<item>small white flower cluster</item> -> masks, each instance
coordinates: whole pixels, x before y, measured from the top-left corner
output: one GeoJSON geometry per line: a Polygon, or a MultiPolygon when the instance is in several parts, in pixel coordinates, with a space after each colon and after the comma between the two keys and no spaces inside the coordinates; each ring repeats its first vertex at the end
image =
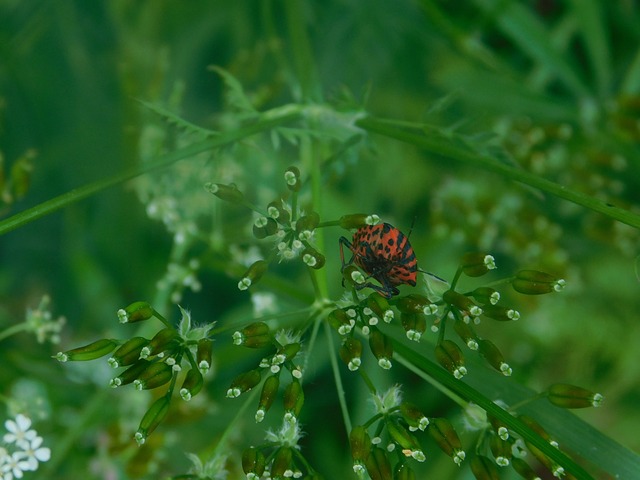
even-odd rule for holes
{"type": "Polygon", "coordinates": [[[27,326],[27,330],[36,334],[38,343],[42,343],[49,341],[54,344],[60,343],[60,333],[66,322],[65,317],[61,316],[54,319],[49,309],[51,301],[49,295],[44,295],[36,309],[27,308],[25,322],[27,326]]]}
{"type": "Polygon", "coordinates": [[[37,470],[40,462],[47,462],[50,458],[50,449],[46,447],[42,447],[43,438],[37,435],[37,432],[31,428],[31,420],[23,414],[18,414],[14,420],[6,420],[5,425],[7,432],[3,437],[3,444],[0,448],[0,480],[11,480],[23,478],[24,472],[37,470]]]}

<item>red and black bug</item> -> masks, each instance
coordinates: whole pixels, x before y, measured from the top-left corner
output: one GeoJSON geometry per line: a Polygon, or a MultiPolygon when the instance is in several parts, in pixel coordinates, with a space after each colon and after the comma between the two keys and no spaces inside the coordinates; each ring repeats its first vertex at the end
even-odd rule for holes
{"type": "Polygon", "coordinates": [[[385,297],[389,298],[399,293],[397,286],[403,284],[415,286],[418,269],[416,257],[407,237],[398,229],[387,223],[370,225],[359,228],[354,234],[351,243],[344,237],[339,238],[342,269],[354,263],[371,277],[378,281],[380,285],[373,284],[369,282],[356,286],[356,288],[370,287],[385,297]],[[349,262],[345,263],[343,248],[344,244],[353,254],[349,262]]]}

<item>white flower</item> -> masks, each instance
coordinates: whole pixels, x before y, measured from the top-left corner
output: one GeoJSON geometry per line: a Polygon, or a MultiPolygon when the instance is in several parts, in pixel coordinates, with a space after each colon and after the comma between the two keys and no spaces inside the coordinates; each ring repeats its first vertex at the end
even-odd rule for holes
{"type": "Polygon", "coordinates": [[[18,414],[14,420],[7,420],[5,423],[5,427],[9,433],[5,434],[3,438],[6,443],[14,443],[22,448],[28,447],[31,441],[35,438],[37,434],[35,430],[30,430],[31,420],[23,414],[18,414]]]}
{"type": "Polygon", "coordinates": [[[29,466],[29,470],[34,471],[38,469],[39,462],[45,462],[49,460],[51,456],[51,452],[49,448],[45,447],[41,447],[43,441],[43,437],[36,436],[29,444],[28,448],[25,448],[24,454],[29,466]]]}
{"type": "Polygon", "coordinates": [[[23,472],[29,470],[29,463],[24,460],[24,452],[14,452],[13,454],[5,459],[5,463],[0,467],[0,471],[3,479],[22,478],[23,476],[23,472]]]}

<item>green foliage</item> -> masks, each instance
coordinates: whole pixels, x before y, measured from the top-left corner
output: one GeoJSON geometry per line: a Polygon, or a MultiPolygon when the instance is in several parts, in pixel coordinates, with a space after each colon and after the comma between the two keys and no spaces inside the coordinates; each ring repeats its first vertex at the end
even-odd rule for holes
{"type": "Polygon", "coordinates": [[[321,478],[511,478],[544,468],[567,478],[640,478],[637,397],[637,274],[640,219],[640,58],[637,8],[630,1],[604,7],[595,0],[527,3],[480,0],[458,4],[432,0],[388,2],[214,2],[202,5],[115,1],[97,5],[32,1],[0,5],[1,68],[0,73],[0,167],[3,307],[0,316],[4,419],[23,413],[35,422],[52,457],[36,465],[42,478],[254,478],[321,478]],[[416,287],[401,283],[398,296],[385,282],[385,262],[366,246],[350,243],[353,230],[381,221],[390,223],[409,236],[420,270],[416,287]],[[361,255],[375,256],[376,267],[361,260],[361,255]]]}

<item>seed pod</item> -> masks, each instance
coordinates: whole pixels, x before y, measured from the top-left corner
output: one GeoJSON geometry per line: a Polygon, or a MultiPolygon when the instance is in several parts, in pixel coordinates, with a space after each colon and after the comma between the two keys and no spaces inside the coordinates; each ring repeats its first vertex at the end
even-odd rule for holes
{"type": "Polygon", "coordinates": [[[435,347],[435,356],[438,362],[442,366],[458,379],[462,378],[467,373],[467,369],[464,366],[464,357],[461,350],[455,342],[445,339],[435,347]]]}
{"type": "Polygon", "coordinates": [[[119,375],[110,381],[110,386],[114,388],[131,383],[139,377],[148,367],[152,363],[149,361],[144,359],[140,359],[135,363],[119,375]]]}
{"type": "Polygon", "coordinates": [[[293,359],[297,354],[300,350],[301,346],[300,343],[291,343],[286,345],[279,348],[276,354],[281,359],[283,360],[278,363],[284,363],[285,361],[289,361],[293,359]]]}
{"type": "Polygon", "coordinates": [[[316,270],[322,268],[325,264],[326,259],[324,255],[319,252],[315,249],[309,246],[304,249],[302,253],[302,258],[304,263],[310,267],[316,270]]]}
{"type": "Polygon", "coordinates": [[[357,285],[362,285],[366,282],[366,278],[356,265],[347,265],[342,271],[343,280],[345,284],[350,286],[357,285]]]}
{"type": "Polygon", "coordinates": [[[420,313],[411,313],[401,312],[401,322],[404,329],[406,333],[407,338],[413,341],[419,341],[421,337],[426,330],[426,318],[424,314],[420,313]]]}
{"type": "Polygon", "coordinates": [[[416,476],[415,473],[407,463],[398,463],[395,469],[393,479],[396,480],[416,480],[416,476]]]}
{"type": "Polygon", "coordinates": [[[505,362],[502,354],[498,348],[489,340],[483,339],[478,339],[478,346],[479,352],[492,367],[506,376],[510,376],[512,372],[511,367],[505,362]]]}
{"type": "Polygon", "coordinates": [[[400,412],[403,418],[407,423],[409,425],[409,429],[413,431],[418,430],[424,431],[430,423],[428,419],[420,409],[416,406],[412,404],[407,402],[403,402],[400,406],[400,412]]]}
{"type": "Polygon", "coordinates": [[[400,446],[404,450],[412,451],[410,452],[421,450],[420,444],[417,440],[404,426],[397,422],[390,420],[386,422],[387,430],[392,440],[400,446]]]}
{"type": "Polygon", "coordinates": [[[254,447],[249,447],[243,451],[242,458],[242,464],[243,470],[246,475],[253,474],[256,479],[261,477],[265,471],[266,459],[262,451],[257,449],[254,447]]]}
{"type": "Polygon", "coordinates": [[[480,287],[475,289],[472,293],[473,298],[481,304],[485,305],[489,304],[494,305],[499,301],[500,297],[500,293],[494,289],[489,287],[480,287]]]}
{"type": "Polygon", "coordinates": [[[342,216],[339,220],[339,227],[350,230],[351,229],[358,229],[365,226],[370,225],[374,225],[379,222],[379,218],[377,215],[363,214],[351,214],[342,216]]]}
{"type": "Polygon", "coordinates": [[[495,459],[496,464],[502,467],[508,466],[512,457],[512,453],[511,444],[503,439],[496,435],[492,435],[490,442],[490,448],[493,455],[495,459]]]}
{"type": "Polygon", "coordinates": [[[231,184],[227,185],[209,182],[204,185],[205,190],[215,195],[221,199],[229,202],[238,204],[244,202],[244,197],[243,193],[239,190],[235,184],[231,184]]]}
{"type": "Polygon", "coordinates": [[[264,414],[270,409],[277,395],[280,383],[279,379],[279,375],[270,375],[265,381],[263,385],[259,402],[258,411],[262,411],[261,417],[264,418],[264,414]]]}
{"type": "Polygon", "coordinates": [[[287,470],[293,470],[293,455],[291,447],[280,447],[276,453],[273,459],[270,472],[272,478],[282,478],[287,470]]]}
{"type": "Polygon", "coordinates": [[[401,313],[427,313],[430,309],[431,303],[428,298],[422,295],[416,294],[410,294],[399,298],[399,299],[396,305],[398,309],[401,313]]]}
{"type": "Polygon", "coordinates": [[[495,463],[488,458],[484,456],[480,455],[476,455],[471,459],[470,466],[471,470],[473,474],[477,480],[501,480],[497,469],[495,463]]]}
{"type": "Polygon", "coordinates": [[[263,239],[270,236],[275,234],[278,230],[278,225],[276,221],[272,218],[264,217],[260,217],[253,223],[253,232],[254,236],[258,239],[263,239]]]}
{"type": "Polygon", "coordinates": [[[290,213],[283,206],[283,201],[281,199],[274,201],[270,202],[267,207],[267,212],[270,217],[276,220],[281,224],[287,224],[290,220],[290,213]]]}
{"type": "Polygon", "coordinates": [[[583,388],[567,384],[553,384],[547,390],[547,399],[554,405],[564,408],[577,408],[596,407],[600,406],[603,400],[603,396],[599,393],[595,393],[583,388]]]}
{"type": "Polygon", "coordinates": [[[564,289],[566,282],[564,279],[560,279],[550,274],[534,270],[521,270],[517,272],[515,277],[512,282],[513,288],[518,292],[524,294],[537,295],[560,291],[564,289]]]}
{"type": "Polygon", "coordinates": [[[284,405],[285,413],[289,413],[296,418],[298,417],[304,403],[304,393],[300,383],[296,378],[286,387],[284,394],[284,405]]]}
{"type": "Polygon", "coordinates": [[[135,436],[136,441],[140,446],[144,443],[146,439],[157,427],[164,419],[168,413],[170,402],[170,395],[164,395],[156,400],[146,412],[141,421],[135,436]]]}
{"type": "Polygon", "coordinates": [[[260,348],[272,344],[272,338],[269,326],[263,322],[254,322],[233,334],[233,341],[235,345],[241,345],[250,348],[260,348]]]}
{"type": "Polygon", "coordinates": [[[451,423],[445,418],[433,418],[428,429],[431,436],[445,453],[452,458],[457,465],[460,465],[466,455],[462,448],[460,440],[451,423]]]}
{"type": "Polygon", "coordinates": [[[511,464],[513,468],[520,476],[526,480],[539,480],[540,477],[538,475],[527,462],[522,459],[517,457],[512,457],[511,464]]]}
{"type": "Polygon", "coordinates": [[[240,374],[232,381],[230,387],[227,391],[227,398],[235,398],[255,387],[261,380],[261,369],[255,369],[240,374]]]}
{"type": "Polygon", "coordinates": [[[351,371],[357,370],[361,366],[362,344],[359,340],[352,337],[346,337],[341,346],[339,353],[341,358],[351,371]]]}
{"type": "Polygon", "coordinates": [[[184,380],[179,392],[181,397],[186,401],[188,401],[194,396],[198,394],[201,390],[203,386],[203,378],[202,374],[199,369],[195,368],[191,368],[187,373],[184,380]]]}
{"type": "Polygon", "coordinates": [[[371,440],[365,427],[361,425],[353,427],[353,428],[350,434],[350,442],[351,452],[354,462],[364,462],[368,456],[371,448],[371,440]]]}
{"type": "Polygon", "coordinates": [[[206,374],[211,367],[212,363],[212,340],[208,338],[203,338],[198,341],[197,346],[196,357],[196,361],[199,369],[202,374],[206,374]]]}
{"type": "Polygon", "coordinates": [[[177,331],[171,327],[167,327],[157,332],[155,336],[151,340],[148,345],[144,347],[141,353],[142,357],[157,355],[170,349],[174,346],[178,336],[177,331]]]}
{"type": "Polygon", "coordinates": [[[154,315],[154,311],[148,302],[139,301],[131,304],[124,309],[120,309],[117,313],[120,323],[133,323],[146,320],[150,318],[154,315]]]}
{"type": "Polygon", "coordinates": [[[374,314],[388,323],[393,319],[394,315],[393,311],[390,307],[389,303],[387,299],[376,292],[374,292],[367,297],[367,306],[371,309],[374,314]]]}
{"type": "Polygon", "coordinates": [[[150,341],[143,337],[133,337],[127,341],[116,350],[108,361],[109,364],[114,368],[131,365],[137,361],[140,357],[141,351],[150,341]]]}
{"type": "Polygon", "coordinates": [[[491,318],[498,321],[514,321],[520,319],[520,314],[517,310],[511,309],[503,306],[490,304],[483,306],[483,314],[487,317],[491,318]]]}
{"type": "Polygon", "coordinates": [[[482,314],[483,312],[482,308],[476,305],[471,299],[466,296],[455,291],[451,289],[443,293],[443,300],[447,303],[455,307],[464,312],[467,312],[471,315],[476,317],[482,314]]]}
{"type": "Polygon", "coordinates": [[[355,324],[355,322],[344,310],[340,309],[336,309],[331,311],[327,317],[330,326],[336,330],[339,334],[344,335],[350,333],[352,329],[355,324]]]}
{"type": "Polygon", "coordinates": [[[468,253],[463,255],[461,262],[462,271],[468,276],[473,277],[478,277],[483,275],[489,271],[496,268],[494,256],[482,253],[468,253]]]}
{"type": "Polygon", "coordinates": [[[289,166],[285,171],[284,178],[288,189],[292,191],[299,191],[301,187],[300,172],[298,168],[294,166],[289,166]]]}
{"type": "Polygon", "coordinates": [[[157,362],[149,364],[134,382],[134,384],[138,390],[149,389],[153,389],[168,383],[171,379],[174,373],[173,368],[165,362],[157,362]]]}
{"type": "Polygon", "coordinates": [[[474,350],[478,350],[478,338],[472,326],[463,321],[463,320],[459,318],[454,321],[454,329],[458,335],[465,343],[469,349],[474,350]]]}
{"type": "Polygon", "coordinates": [[[391,360],[393,356],[393,346],[390,339],[379,330],[376,328],[372,328],[369,338],[369,343],[371,351],[378,361],[379,366],[385,369],[389,369],[392,365],[391,360]]]}
{"type": "Polygon", "coordinates": [[[83,346],[63,352],[58,352],[54,358],[61,362],[72,361],[87,361],[96,359],[108,354],[114,350],[118,346],[119,342],[114,339],[102,339],[83,346]]]}
{"type": "Polygon", "coordinates": [[[237,285],[240,290],[246,290],[252,285],[258,282],[267,270],[268,268],[268,263],[263,260],[259,260],[254,262],[244,274],[242,278],[237,285]]]}
{"type": "Polygon", "coordinates": [[[372,480],[392,480],[392,474],[391,465],[385,451],[382,449],[377,447],[373,447],[370,452],[369,456],[365,460],[365,465],[368,473],[372,480]]]}
{"type": "Polygon", "coordinates": [[[320,219],[318,212],[311,211],[298,219],[295,223],[295,229],[298,234],[304,231],[312,231],[318,226],[320,219]]]}

